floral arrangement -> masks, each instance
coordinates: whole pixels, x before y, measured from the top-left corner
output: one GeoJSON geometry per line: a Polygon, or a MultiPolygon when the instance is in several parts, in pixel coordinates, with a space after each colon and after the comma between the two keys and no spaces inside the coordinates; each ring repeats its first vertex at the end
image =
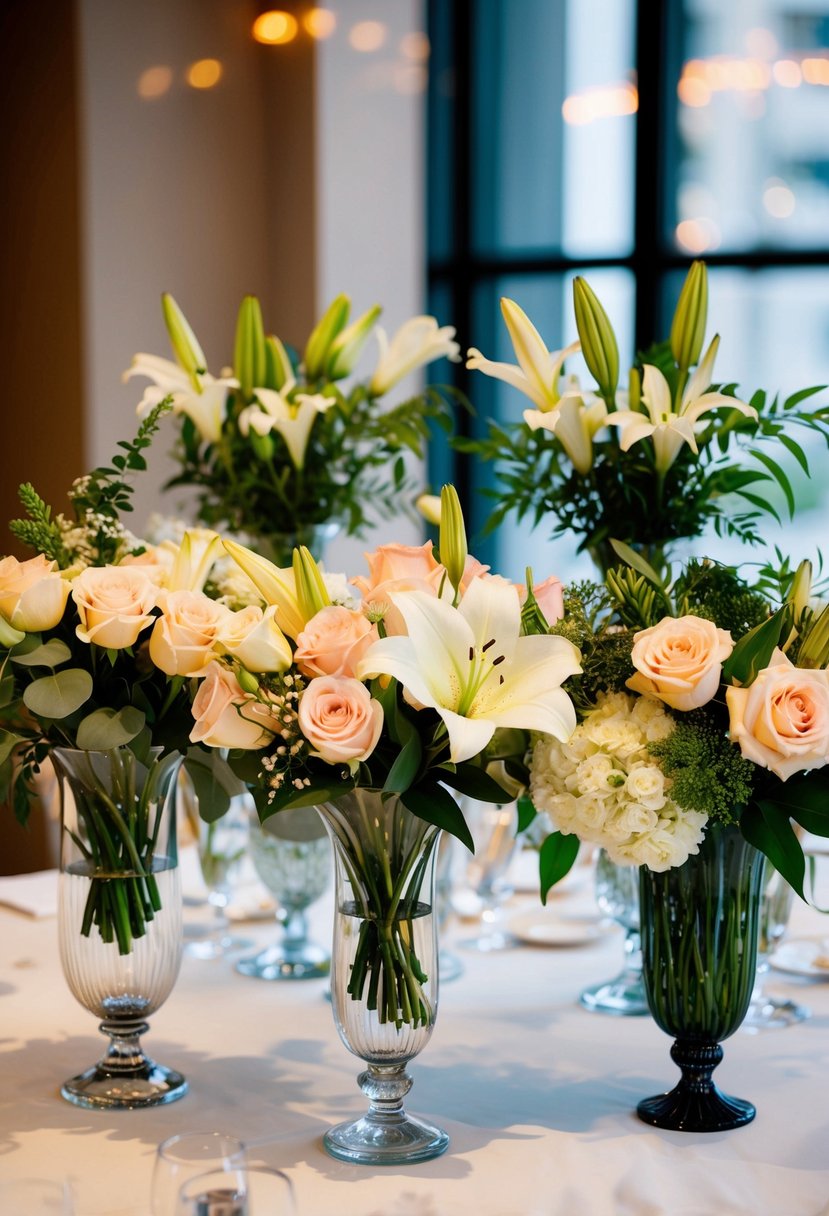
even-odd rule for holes
{"type": "Polygon", "coordinates": [[[745,838],[762,851],[803,897],[806,863],[791,821],[820,836],[829,834],[829,607],[811,601],[811,566],[804,562],[795,574],[766,570],[753,588],[735,570],[707,561],[690,563],[669,583],[632,551],[619,544],[620,555],[630,563],[610,573],[605,588],[586,583],[569,589],[565,619],[554,627],[582,647],[583,672],[567,684],[579,709],[580,723],[569,740],[538,739],[531,754],[529,785],[534,810],[547,813],[555,830],[542,847],[542,894],[571,866],[580,839],[598,843],[616,861],[660,871],[685,863],[711,824],[737,824],[745,838]]]}
{"type": "Polygon", "coordinates": [[[141,376],[151,380],[138,409],[142,412],[169,394],[181,423],[176,454],[182,468],[168,485],[197,486],[199,521],[256,539],[258,549],[269,540],[272,556],[289,563],[294,541],[311,543],[315,527],[336,521],[350,534],[361,534],[372,510],[381,517],[397,507],[411,488],[405,454],[421,455],[432,422],[449,429],[445,396],[431,388],[391,408],[380,408],[384,398],[407,374],[441,357],[459,358],[453,327],[440,327],[432,316],[417,316],[406,322],[390,340],[376,323],[381,310],[377,305],[349,324],[350,301],[342,294],[331,303],[308,339],[301,361],[276,337],[265,334],[260,304],[254,296],[245,297],[238,315],[233,366],[216,379],[207,370],[206,359],[196,337],[172,296],[164,295],[163,312],[176,361],[138,353],[124,377],[141,376]],[[343,388],[373,330],[377,334],[379,356],[370,379],[343,388]]]}
{"type": "Polygon", "coordinates": [[[551,351],[519,305],[506,297],[500,303],[518,364],[494,363],[472,348],[466,366],[512,385],[532,401],[522,423],[505,426],[490,423],[486,438],[456,441],[459,447],[496,462],[496,488],[487,492],[498,501],[487,526],[495,529],[510,511],[535,523],[551,519],[553,536],[573,531],[603,574],[617,561],[610,544],[613,538],[634,547],[659,569],[676,541],[701,535],[707,527],[749,543],[761,541],[759,521],[765,512],[780,519],[767,483],[776,482],[792,516],[795,505],[792,485],[780,458],[786,452],[809,474],[808,456],[790,432],[797,428],[829,439],[829,407],[801,408],[820,388],[803,389],[784,401],[757,390],[747,402],[736,398],[734,385],[714,383],[719,335],[705,345],[708,292],[706,265],[693,263],[679,297],[668,339],[640,355],[627,374],[625,390],[619,387],[619,353],[614,331],[601,303],[583,277],[574,280],[574,309],[579,341],[558,352],[551,351]],[[596,385],[583,388],[576,377],[564,375],[565,361],[580,350],[596,385]]]}

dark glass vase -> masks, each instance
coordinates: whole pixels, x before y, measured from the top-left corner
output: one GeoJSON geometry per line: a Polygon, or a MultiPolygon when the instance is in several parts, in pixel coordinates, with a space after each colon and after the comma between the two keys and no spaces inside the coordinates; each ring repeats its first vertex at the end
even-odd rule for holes
{"type": "Polygon", "coordinates": [[[636,1109],[641,1120],[664,1129],[698,1132],[720,1131],[742,1126],[755,1118],[755,1108],[748,1102],[722,1094],[711,1077],[723,1054],[720,1043],[738,1029],[747,1011],[755,979],[764,858],[733,826],[709,825],[697,855],[663,873],[640,869],[640,909],[645,989],[650,1011],[660,1028],[675,1039],[670,1055],[681,1071],[681,1080],[671,1092],[641,1101],[636,1109]]]}

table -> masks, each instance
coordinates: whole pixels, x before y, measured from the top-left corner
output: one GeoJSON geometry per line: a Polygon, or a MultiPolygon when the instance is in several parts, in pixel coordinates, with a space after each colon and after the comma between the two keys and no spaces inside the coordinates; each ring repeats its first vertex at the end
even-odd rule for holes
{"type": "MultiPolygon", "coordinates": [[[[452,1143],[445,1157],[413,1167],[374,1170],[338,1163],[324,1154],[320,1138],[329,1124],[362,1112],[365,1102],[355,1082],[358,1064],[338,1040],[322,980],[277,984],[242,978],[227,964],[185,959],[177,988],[152,1019],[146,1046],[152,1056],[186,1074],[191,1092],[176,1104],[146,1111],[101,1114],[75,1108],[58,1098],[58,1084],[96,1059],[104,1046],[93,1017],[73,1000],[61,976],[54,919],[38,921],[0,909],[0,1177],[67,1175],[75,1187],[77,1216],[147,1216],[153,1154],[159,1141],[181,1130],[222,1129],[256,1143],[262,1161],[285,1168],[295,1183],[299,1216],[602,1216],[829,1216],[829,985],[772,973],[769,987],[810,1005],[814,1016],[797,1027],[756,1035],[739,1032],[727,1042],[718,1080],[726,1091],[754,1100],[759,1114],[750,1127],[706,1136],[659,1132],[641,1123],[633,1113],[637,1100],[672,1086],[678,1074],[668,1055],[670,1040],[647,1018],[618,1019],[587,1013],[576,1004],[580,989],[619,970],[622,936],[614,930],[590,946],[562,949],[523,947],[487,957],[464,951],[465,975],[442,988],[440,1012],[432,1040],[410,1068],[415,1081],[408,1105],[449,1131],[452,1143]]],[[[828,925],[813,909],[797,907],[789,936],[820,936],[828,925]]],[[[589,889],[556,898],[563,912],[591,906],[589,889]]],[[[246,926],[259,944],[275,934],[272,924],[246,926]]],[[[316,909],[316,928],[324,934],[330,924],[330,903],[316,909]]],[[[450,945],[470,927],[455,926],[448,935],[450,945]]]]}

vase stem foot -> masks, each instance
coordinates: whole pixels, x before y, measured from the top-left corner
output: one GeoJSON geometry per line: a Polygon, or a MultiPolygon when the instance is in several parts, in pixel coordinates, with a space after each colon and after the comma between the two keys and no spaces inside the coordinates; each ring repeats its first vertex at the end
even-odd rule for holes
{"type": "Polygon", "coordinates": [[[637,1105],[637,1114],[645,1123],[665,1129],[692,1132],[714,1132],[734,1129],[750,1123],[756,1115],[756,1109],[750,1102],[722,1093],[712,1080],[713,1069],[720,1063],[723,1053],[720,1044],[685,1042],[678,1040],[672,1045],[671,1056],[682,1072],[682,1078],[675,1088],[668,1093],[643,1100],[637,1105]]]}
{"type": "Polygon", "coordinates": [[[169,1103],[184,1096],[188,1088],[185,1078],[178,1072],[157,1064],[144,1054],[138,1037],[148,1029],[146,1022],[136,1020],[119,1023],[107,1020],[101,1023],[100,1030],[110,1036],[110,1043],[104,1058],[83,1073],[66,1081],[61,1088],[61,1096],[72,1104],[89,1109],[133,1109],[169,1103]]]}

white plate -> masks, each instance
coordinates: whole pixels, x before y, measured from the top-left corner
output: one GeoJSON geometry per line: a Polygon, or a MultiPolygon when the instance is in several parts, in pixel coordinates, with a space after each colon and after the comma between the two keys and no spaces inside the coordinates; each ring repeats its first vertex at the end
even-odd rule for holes
{"type": "Polygon", "coordinates": [[[524,943],[535,946],[564,947],[583,945],[593,942],[604,936],[605,931],[600,920],[593,916],[564,916],[552,914],[542,910],[532,909],[513,916],[509,921],[507,927],[514,936],[524,943]]]}
{"type": "Polygon", "coordinates": [[[815,959],[820,957],[829,961],[829,951],[826,939],[814,938],[816,939],[795,939],[782,943],[769,959],[771,967],[782,972],[798,976],[829,981],[829,965],[820,966],[815,964],[815,959]]]}

